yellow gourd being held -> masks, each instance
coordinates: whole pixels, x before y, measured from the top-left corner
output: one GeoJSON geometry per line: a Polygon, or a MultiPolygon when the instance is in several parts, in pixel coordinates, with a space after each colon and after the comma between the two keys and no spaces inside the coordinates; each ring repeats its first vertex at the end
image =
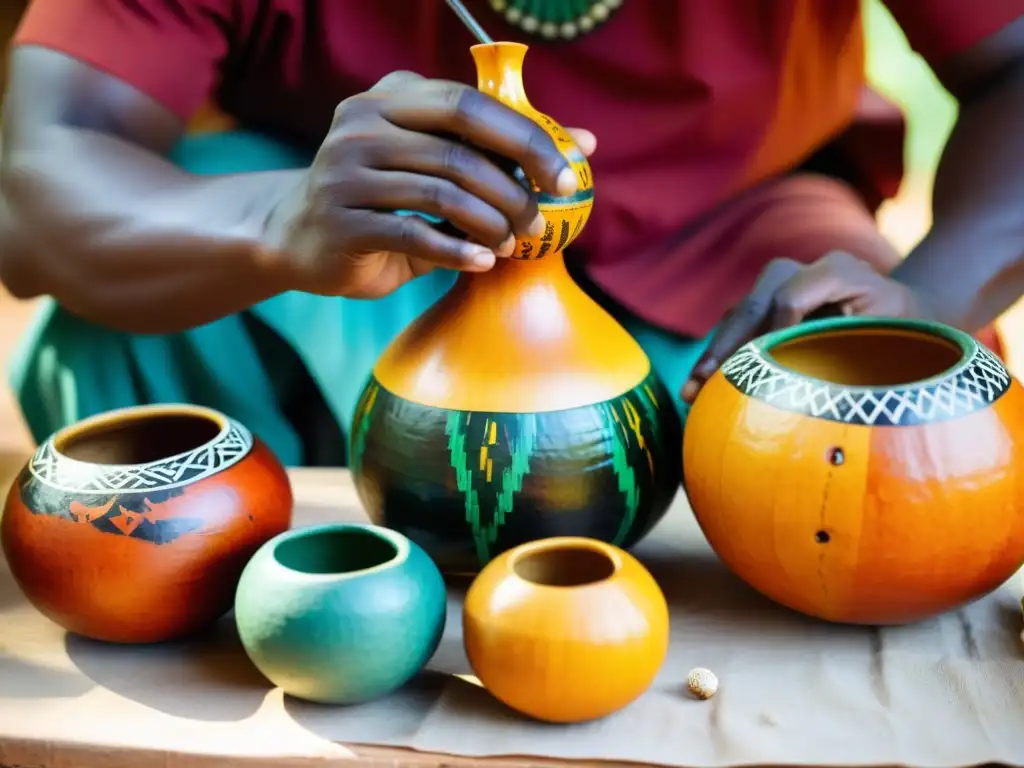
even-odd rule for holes
{"type": "Polygon", "coordinates": [[[462,273],[449,293],[399,335],[382,355],[357,406],[351,441],[351,465],[358,492],[373,521],[398,529],[426,549],[445,571],[474,572],[503,550],[537,538],[563,535],[586,536],[629,548],[665,513],[680,484],[681,432],[673,403],[639,344],[571,279],[561,255],[585,226],[594,201],[594,184],[588,162],[565,130],[530,104],[523,87],[522,68],[527,48],[522,44],[502,42],[473,46],[479,88],[537,122],[549,133],[577,174],[578,190],[568,197],[537,197],[548,226],[540,237],[519,239],[513,258],[503,259],[488,273],[462,273]]]}

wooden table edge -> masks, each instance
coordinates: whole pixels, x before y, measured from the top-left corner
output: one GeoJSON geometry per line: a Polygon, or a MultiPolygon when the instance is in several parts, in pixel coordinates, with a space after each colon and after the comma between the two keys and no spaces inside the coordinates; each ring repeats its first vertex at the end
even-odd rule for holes
{"type": "Polygon", "coordinates": [[[126,747],[120,748],[15,738],[0,738],[0,768],[224,768],[228,766],[235,768],[464,768],[469,765],[491,768],[652,768],[651,764],[618,761],[572,760],[518,756],[471,757],[419,751],[405,748],[334,743],[339,754],[307,755],[251,756],[174,752],[126,747]]]}
{"type": "MultiPolygon", "coordinates": [[[[469,765],[485,768],[658,768],[656,764],[600,760],[570,760],[523,756],[467,757],[436,753],[420,752],[406,748],[337,745],[348,755],[291,756],[240,756],[171,752],[130,748],[114,749],[69,743],[40,743],[25,739],[2,739],[0,743],[0,768],[464,768],[469,765]]],[[[768,766],[742,764],[741,768],[810,768],[806,766],[779,764],[768,766]]],[[[973,768],[1009,768],[1001,763],[984,763],[973,768]]],[[[870,768],[907,768],[894,765],[877,765],[870,768]]]]}

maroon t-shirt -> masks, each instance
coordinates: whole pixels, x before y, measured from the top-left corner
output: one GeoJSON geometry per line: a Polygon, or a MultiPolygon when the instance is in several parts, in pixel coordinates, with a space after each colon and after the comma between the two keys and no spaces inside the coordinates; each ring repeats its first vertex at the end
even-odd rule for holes
{"type": "MultiPolygon", "coordinates": [[[[510,26],[482,0],[466,2],[494,38],[522,41],[530,46],[524,76],[532,103],[566,125],[591,129],[600,143],[592,162],[597,189],[595,211],[578,244],[593,265],[635,260],[641,270],[646,252],[668,253],[685,274],[689,261],[715,257],[686,247],[680,234],[726,200],[801,163],[816,150],[848,132],[866,107],[860,0],[627,0],[598,30],[571,41],[547,41],[510,26]]],[[[392,70],[413,70],[424,76],[475,82],[469,34],[441,0],[33,0],[16,37],[17,44],[37,44],[62,51],[131,84],[188,121],[209,100],[244,125],[315,147],[324,137],[338,101],[367,89],[392,70]]],[[[933,64],[968,47],[1024,14],[1024,0],[887,0],[914,48],[933,64]]],[[[703,333],[720,315],[730,297],[691,284],[683,309],[678,301],[646,302],[629,297],[629,286],[619,280],[601,287],[651,321],[684,333],[703,333]]],[[[893,192],[901,174],[898,146],[878,147],[875,159],[856,174],[868,201],[893,192]]]]}

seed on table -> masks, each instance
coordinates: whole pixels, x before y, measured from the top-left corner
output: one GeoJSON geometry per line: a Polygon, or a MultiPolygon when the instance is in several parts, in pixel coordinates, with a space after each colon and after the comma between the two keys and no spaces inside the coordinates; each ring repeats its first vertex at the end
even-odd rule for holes
{"type": "Polygon", "coordinates": [[[687,680],[687,686],[689,690],[696,698],[705,700],[714,696],[718,688],[718,679],[710,670],[698,667],[693,669],[688,673],[687,680]]]}

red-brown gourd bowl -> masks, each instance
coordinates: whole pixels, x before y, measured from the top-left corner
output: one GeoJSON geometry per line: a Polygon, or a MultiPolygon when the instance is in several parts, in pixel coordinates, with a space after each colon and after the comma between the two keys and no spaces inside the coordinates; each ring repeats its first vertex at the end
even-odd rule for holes
{"type": "Polygon", "coordinates": [[[154,405],[119,410],[91,417],[50,437],[36,450],[11,487],[0,523],[0,542],[15,580],[30,602],[47,617],[71,632],[97,640],[125,643],[157,642],[181,637],[205,628],[229,610],[241,572],[253,553],[266,541],[291,526],[292,495],[288,477],[274,454],[243,425],[213,410],[189,405],[154,405]]]}

